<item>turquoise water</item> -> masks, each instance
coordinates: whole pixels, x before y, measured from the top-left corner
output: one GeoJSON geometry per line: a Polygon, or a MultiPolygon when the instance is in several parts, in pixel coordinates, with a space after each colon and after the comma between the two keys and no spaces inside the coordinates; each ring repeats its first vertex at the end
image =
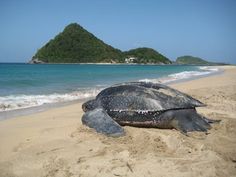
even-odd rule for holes
{"type": "Polygon", "coordinates": [[[19,64],[0,64],[0,111],[35,106],[47,103],[66,101],[94,96],[102,89],[110,85],[126,81],[138,81],[142,80],[167,83],[171,81],[188,78],[200,75],[209,74],[211,71],[206,68],[202,68],[197,66],[185,66],[165,65],[161,66],[151,65],[103,65],[81,64],[48,64],[41,65],[19,64]]]}

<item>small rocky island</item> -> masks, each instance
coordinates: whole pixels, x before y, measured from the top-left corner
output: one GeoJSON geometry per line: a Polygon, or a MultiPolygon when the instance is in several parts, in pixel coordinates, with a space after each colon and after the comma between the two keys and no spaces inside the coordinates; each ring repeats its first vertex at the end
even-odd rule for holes
{"type": "Polygon", "coordinates": [[[144,47],[130,50],[124,52],[109,45],[102,41],[75,22],[65,27],[66,28],[53,39],[46,43],[43,47],[38,50],[29,63],[33,64],[50,63],[127,63],[150,64],[171,64],[172,62],[166,57],[159,53],[153,49],[144,47]]]}
{"type": "Polygon", "coordinates": [[[203,59],[198,57],[188,56],[180,56],[182,57],[178,57],[176,60],[176,63],[179,64],[187,64],[200,65],[204,65],[209,64],[211,63],[203,59]]]}
{"type": "Polygon", "coordinates": [[[179,57],[178,57],[175,62],[175,64],[184,65],[227,65],[226,63],[222,63],[212,62],[205,60],[201,58],[188,55],[183,56],[179,57]]]}

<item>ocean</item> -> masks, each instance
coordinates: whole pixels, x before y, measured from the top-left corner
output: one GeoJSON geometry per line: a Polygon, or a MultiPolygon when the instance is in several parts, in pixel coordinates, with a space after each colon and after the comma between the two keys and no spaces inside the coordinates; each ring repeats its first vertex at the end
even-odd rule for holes
{"type": "Polygon", "coordinates": [[[166,65],[141,65],[93,64],[45,64],[41,65],[21,64],[12,64],[0,63],[0,112],[32,107],[52,103],[66,102],[80,99],[84,99],[96,96],[97,93],[103,89],[113,84],[130,81],[160,82],[166,84],[173,82],[180,81],[184,79],[190,79],[206,75],[217,72],[218,68],[203,66],[166,65]]]}

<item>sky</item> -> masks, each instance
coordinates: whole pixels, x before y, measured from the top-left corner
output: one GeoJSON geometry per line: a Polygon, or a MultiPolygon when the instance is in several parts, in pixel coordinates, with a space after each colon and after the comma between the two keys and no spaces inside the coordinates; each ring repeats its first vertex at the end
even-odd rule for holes
{"type": "Polygon", "coordinates": [[[222,62],[236,64],[236,0],[0,0],[0,62],[26,62],[30,60],[37,50],[63,30],[65,26],[71,23],[78,23],[106,43],[124,51],[139,47],[149,47],[156,50],[170,59],[175,60],[178,56],[189,55],[200,57],[209,61],[222,62]]]}

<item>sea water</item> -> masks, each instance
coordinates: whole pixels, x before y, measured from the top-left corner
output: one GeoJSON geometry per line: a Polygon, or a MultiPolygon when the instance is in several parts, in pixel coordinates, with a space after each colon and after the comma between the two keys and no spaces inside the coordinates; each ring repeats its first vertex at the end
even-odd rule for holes
{"type": "Polygon", "coordinates": [[[97,64],[44,64],[40,65],[22,64],[7,64],[2,63],[0,66],[0,112],[5,111],[37,106],[49,103],[56,103],[88,98],[96,96],[97,93],[103,89],[113,84],[131,81],[160,82],[166,84],[175,81],[192,78],[205,75],[212,73],[217,72],[217,68],[197,66],[171,65],[123,65],[111,64],[107,65],[97,64]]]}

